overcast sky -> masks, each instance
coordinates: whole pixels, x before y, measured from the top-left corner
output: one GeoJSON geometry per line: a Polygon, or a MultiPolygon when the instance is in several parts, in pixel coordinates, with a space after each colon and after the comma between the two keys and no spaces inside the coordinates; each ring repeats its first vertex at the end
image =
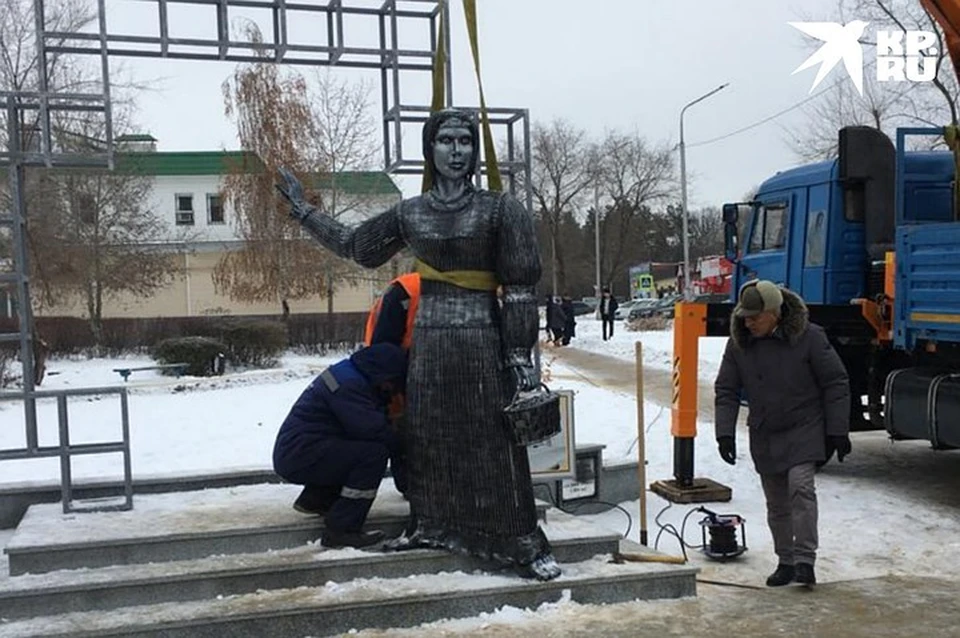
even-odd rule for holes
{"type": "MultiPolygon", "coordinates": [[[[489,106],[529,108],[534,123],[563,118],[599,137],[606,129],[635,130],[653,142],[676,144],[679,138],[679,114],[683,105],[727,81],[731,86],[687,111],[685,122],[691,208],[737,200],[774,172],[798,163],[785,141],[784,127],[801,125],[804,119],[800,108],[770,122],[713,143],[697,145],[755,123],[807,99],[817,68],[790,75],[812,50],[809,41],[787,21],[833,19],[836,0],[478,0],[484,86],[489,106]]],[[[158,138],[160,151],[236,148],[235,125],[223,115],[222,84],[234,67],[224,63],[128,59],[122,65],[139,80],[157,80],[157,89],[139,98],[141,127],[158,138]]],[[[455,104],[476,105],[475,84],[460,2],[451,1],[455,104]]],[[[150,33],[152,21],[128,12],[131,5],[154,7],[151,3],[107,3],[110,31],[150,33]]],[[[415,78],[405,84],[404,101],[427,104],[426,78],[415,78]]],[[[213,17],[183,15],[190,25],[176,35],[204,34],[214,27],[213,17]]],[[[374,116],[379,116],[379,75],[374,71],[341,71],[350,78],[366,77],[374,83],[374,116]]],[[[347,28],[348,45],[375,37],[370,22],[347,28]]],[[[408,178],[401,181],[406,195],[415,194],[418,181],[408,178]]],[[[846,79],[839,66],[822,85],[846,79]]]]}

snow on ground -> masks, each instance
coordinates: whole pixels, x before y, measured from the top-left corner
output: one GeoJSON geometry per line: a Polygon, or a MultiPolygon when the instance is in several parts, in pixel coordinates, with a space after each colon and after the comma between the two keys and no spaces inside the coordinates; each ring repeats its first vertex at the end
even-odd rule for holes
{"type": "MultiPolygon", "coordinates": [[[[43,382],[42,390],[127,386],[129,394],[129,415],[133,473],[135,477],[167,476],[236,470],[270,468],[273,439],[288,410],[313,377],[345,354],[324,357],[286,354],[275,369],[234,372],[211,378],[161,376],[155,371],[134,372],[125,385],[115,368],[152,365],[148,356],[117,359],[51,359],[47,369],[54,373],[43,382]]],[[[118,395],[102,394],[68,400],[71,443],[122,440],[120,402],[118,395]]],[[[0,462],[0,484],[59,481],[59,458],[0,462]]],[[[121,454],[75,456],[72,471],[75,479],[123,479],[121,454]]],[[[7,449],[26,445],[22,403],[0,402],[0,447],[7,449]]],[[[58,445],[57,406],[53,399],[38,401],[38,429],[40,445],[58,445]]]]}
{"type": "MultiPolygon", "coordinates": [[[[607,341],[602,340],[602,324],[591,315],[577,317],[576,336],[571,342],[572,346],[593,352],[602,353],[631,362],[635,362],[635,342],[640,341],[643,345],[643,358],[646,366],[662,369],[671,370],[673,359],[673,329],[638,331],[634,332],[627,330],[625,321],[617,321],[613,338],[607,341]]],[[[712,380],[716,375],[727,340],[727,337],[704,337],[699,340],[699,373],[701,378],[712,380]]]]}
{"type": "MultiPolygon", "coordinates": [[[[843,464],[831,463],[819,475],[821,552],[817,575],[827,581],[901,573],[942,575],[944,565],[953,564],[960,547],[960,477],[957,454],[932,452],[923,442],[888,443],[883,432],[855,434],[853,455],[843,464]]],[[[324,357],[286,355],[275,370],[231,372],[217,379],[167,378],[150,372],[135,373],[126,385],[130,393],[130,419],[134,475],[139,477],[268,468],[275,433],[293,402],[313,376],[345,353],[324,357]]],[[[733,488],[732,502],[707,506],[719,513],[736,513],[746,517],[748,552],[738,560],[723,564],[710,561],[693,548],[687,550],[693,565],[701,568],[703,578],[757,585],[776,563],[766,525],[762,491],[749,458],[746,431],[739,431],[737,466],[728,466],[717,457],[711,423],[700,423],[696,449],[696,475],[708,477],[733,488]]],[[[575,423],[578,442],[605,444],[604,459],[610,464],[636,459],[638,433],[634,395],[600,387],[587,375],[566,367],[557,360],[550,365],[562,380],[550,387],[575,391],[575,423]]],[[[600,323],[591,317],[580,317],[573,346],[633,362],[635,341],[644,343],[644,364],[663,370],[672,367],[672,331],[627,332],[619,321],[614,339],[604,342],[600,337],[600,323]]],[[[53,372],[42,389],[114,386],[124,385],[112,368],[150,363],[143,357],[105,360],[51,360],[47,367],[53,372]]],[[[107,440],[119,436],[119,406],[116,397],[100,395],[70,401],[70,425],[73,442],[107,440]]],[[[660,523],[681,529],[688,514],[683,536],[690,545],[700,544],[699,514],[692,506],[672,505],[647,491],[646,529],[650,540],[669,553],[680,554],[678,540],[661,531],[660,523]]],[[[649,401],[645,405],[646,482],[672,478],[673,447],[669,407],[649,401]]],[[[59,481],[59,467],[57,459],[0,462],[0,484],[59,481]]],[[[18,403],[0,403],[0,446],[7,449],[23,445],[23,414],[18,403]]],[[[77,458],[73,468],[77,478],[119,478],[121,465],[117,454],[77,458]]],[[[714,338],[700,340],[700,373],[702,381],[713,382],[726,339],[714,338]]],[[[56,405],[40,401],[41,444],[56,444],[56,405]]],[[[622,510],[613,510],[585,518],[623,534],[629,521],[622,510]]],[[[457,623],[512,622],[531,613],[507,608],[499,613],[457,623]]],[[[639,501],[620,504],[630,515],[630,539],[639,540],[639,501]]]]}
{"type": "MultiPolygon", "coordinates": [[[[221,378],[165,377],[154,371],[133,372],[126,385],[113,369],[152,365],[147,356],[104,359],[53,359],[48,362],[49,375],[40,389],[45,390],[127,386],[128,394],[133,476],[140,478],[270,468],[272,447],[277,428],[300,393],[321,370],[347,354],[339,353],[324,357],[286,354],[275,369],[229,372],[221,378]]],[[[607,391],[589,383],[567,380],[554,388],[574,390],[575,428],[580,442],[605,444],[605,461],[612,462],[635,459],[636,411],[634,395],[607,391]]],[[[117,395],[102,394],[69,399],[71,443],[121,440],[120,402],[117,395]]],[[[599,335],[599,322],[580,320],[575,346],[621,356],[627,351],[632,362],[634,340],[641,337],[645,343],[644,358],[648,365],[669,367],[673,342],[669,332],[628,333],[619,326],[613,342],[603,342],[599,335]]],[[[0,485],[59,482],[59,458],[0,462],[0,485]]],[[[72,466],[74,480],[122,479],[122,460],[119,454],[75,456],[72,466]]],[[[0,448],[7,449],[25,446],[23,406],[15,402],[0,402],[0,448]]],[[[58,445],[57,404],[51,399],[38,402],[39,444],[58,445]]],[[[669,429],[669,409],[647,401],[645,411],[647,424],[669,429]]],[[[552,371],[570,378],[570,370],[555,361],[552,371]]],[[[707,350],[704,366],[712,355],[707,350]]]]}

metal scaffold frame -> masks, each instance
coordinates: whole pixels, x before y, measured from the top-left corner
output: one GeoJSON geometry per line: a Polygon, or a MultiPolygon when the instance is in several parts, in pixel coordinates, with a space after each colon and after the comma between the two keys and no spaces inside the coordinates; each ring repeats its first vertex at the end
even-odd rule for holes
{"type": "MultiPolygon", "coordinates": [[[[43,0],[34,0],[37,65],[36,91],[0,91],[0,105],[6,114],[8,147],[0,150],[0,167],[8,169],[10,211],[0,211],[0,228],[10,226],[13,271],[0,274],[0,287],[15,287],[19,332],[0,334],[0,342],[18,342],[23,375],[22,390],[16,392],[0,391],[0,401],[21,400],[24,407],[26,445],[21,448],[0,450],[0,461],[59,456],[61,463],[61,488],[64,512],[133,508],[127,391],[124,387],[37,391],[34,379],[34,341],[26,231],[27,208],[24,177],[25,167],[88,167],[113,168],[114,143],[110,88],[109,57],[160,58],[238,62],[260,62],[264,54],[275,63],[380,70],[384,171],[397,174],[415,174],[423,171],[423,158],[409,159],[403,156],[402,125],[425,123],[430,107],[402,101],[401,72],[431,72],[442,32],[445,51],[450,52],[449,0],[384,0],[378,7],[362,0],[320,0],[297,2],[282,0],[145,0],[156,7],[155,35],[120,33],[108,29],[106,0],[97,0],[96,30],[68,32],[47,30],[43,0]],[[123,457],[122,503],[76,506],[70,459],[77,454],[121,453],[123,457]],[[115,394],[120,398],[121,441],[70,444],[68,397],[115,394]],[[51,112],[100,113],[104,120],[104,141],[88,153],[78,153],[59,146],[51,128],[51,112]],[[51,86],[48,58],[51,54],[96,56],[99,62],[101,92],[62,92],[51,86]],[[216,38],[183,38],[171,36],[170,8],[176,5],[207,6],[215,26],[216,38]],[[232,10],[262,10],[269,14],[270,41],[237,40],[230,36],[230,18],[232,10]],[[59,442],[55,447],[39,445],[36,401],[45,399],[57,402],[59,442]],[[320,16],[325,24],[326,45],[292,41],[288,27],[292,17],[320,16]],[[363,16],[377,20],[379,40],[376,47],[349,46],[346,20],[363,16]],[[400,48],[400,20],[424,23],[429,32],[429,48],[400,48]],[[28,144],[23,138],[29,133],[33,137],[28,144]]],[[[520,173],[526,188],[523,199],[532,208],[530,181],[530,121],[527,109],[489,108],[490,125],[505,128],[506,156],[500,163],[510,191],[516,194],[520,173]],[[522,155],[516,149],[519,134],[524,143],[522,155]]],[[[445,66],[446,106],[452,106],[452,67],[448,53],[445,66]]],[[[459,107],[477,113],[477,107],[459,107]]]]}

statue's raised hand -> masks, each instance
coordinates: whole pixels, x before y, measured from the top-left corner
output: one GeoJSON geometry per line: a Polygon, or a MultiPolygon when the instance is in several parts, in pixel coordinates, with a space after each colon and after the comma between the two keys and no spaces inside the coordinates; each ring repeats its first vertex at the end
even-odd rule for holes
{"type": "Polygon", "coordinates": [[[275,185],[277,189],[291,204],[291,208],[290,215],[299,220],[302,220],[309,215],[311,208],[304,198],[304,194],[302,185],[292,172],[288,169],[282,167],[277,170],[282,178],[282,182],[275,185]]]}

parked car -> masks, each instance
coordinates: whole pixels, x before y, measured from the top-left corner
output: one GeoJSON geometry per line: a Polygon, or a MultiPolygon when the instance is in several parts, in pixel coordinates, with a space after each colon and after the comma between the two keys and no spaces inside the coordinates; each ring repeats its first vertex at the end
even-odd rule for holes
{"type": "Polygon", "coordinates": [[[643,299],[633,300],[620,305],[616,314],[616,319],[629,319],[634,318],[634,314],[651,307],[658,301],[651,298],[649,299],[643,299]]]}
{"type": "Polygon", "coordinates": [[[650,300],[651,303],[633,308],[628,316],[628,320],[658,316],[672,317],[675,305],[682,297],[678,295],[671,295],[671,296],[650,300]]]}
{"type": "Polygon", "coordinates": [[[580,316],[593,313],[596,310],[588,304],[581,301],[572,301],[572,305],[574,310],[574,316],[580,316]]]}
{"type": "Polygon", "coordinates": [[[729,293],[705,293],[695,297],[693,301],[697,303],[715,304],[718,303],[730,303],[730,297],[729,293]]]}

